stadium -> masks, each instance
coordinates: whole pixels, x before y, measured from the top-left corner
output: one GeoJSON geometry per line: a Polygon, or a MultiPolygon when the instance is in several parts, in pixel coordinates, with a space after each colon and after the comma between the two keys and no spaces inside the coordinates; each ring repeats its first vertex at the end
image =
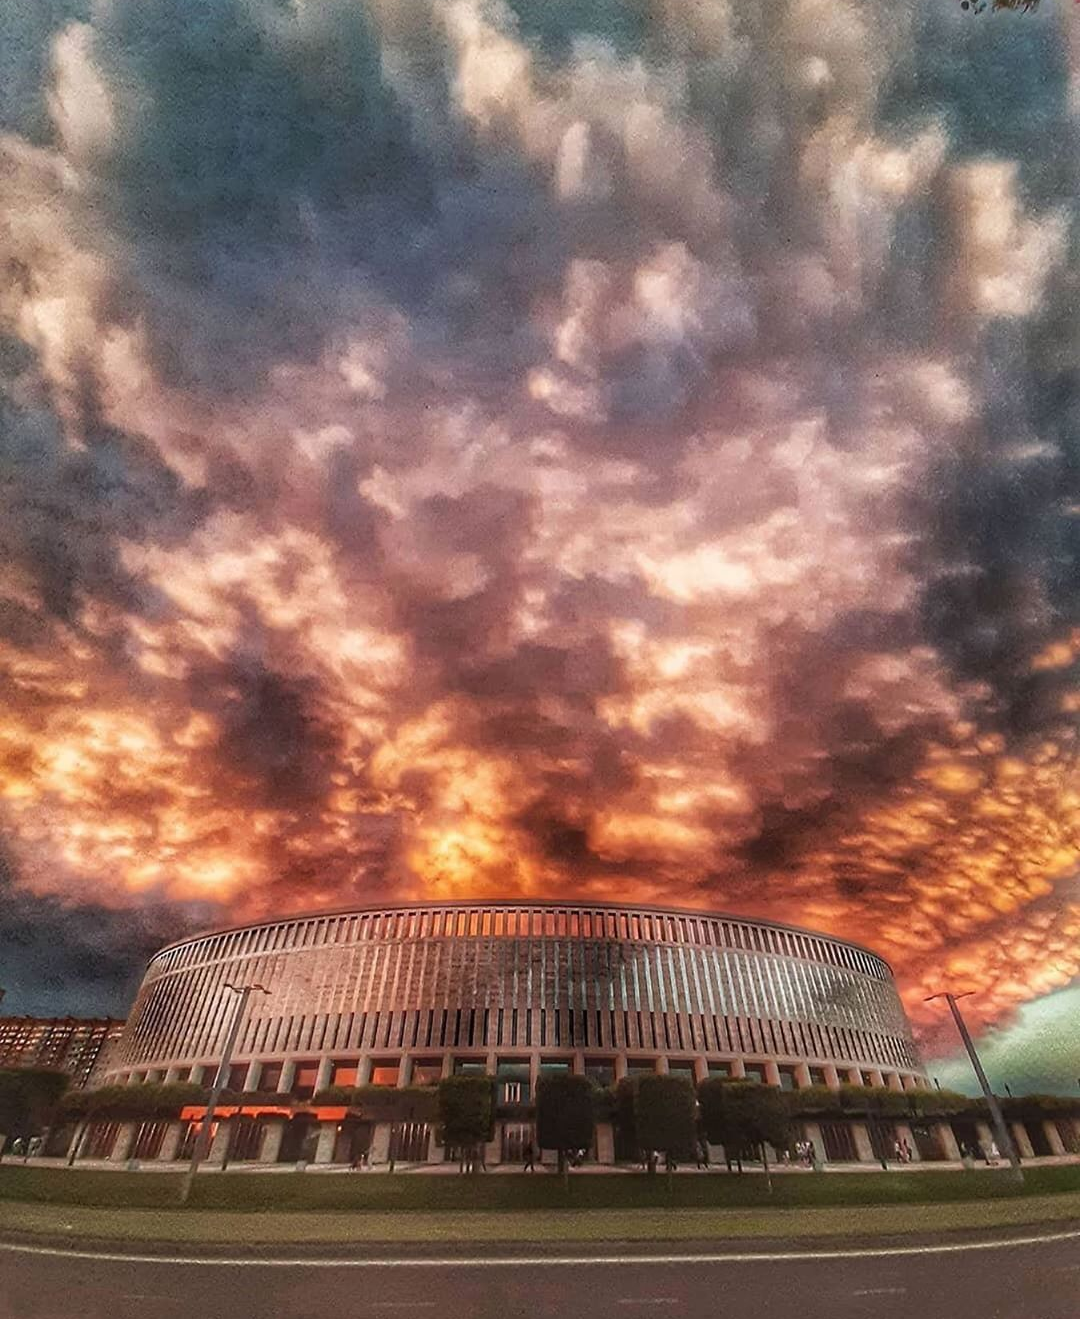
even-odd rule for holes
{"type": "MultiPolygon", "coordinates": [[[[928,1084],[890,969],[872,950],[797,927],[697,910],[535,902],[460,902],[397,905],[293,917],[209,932],[165,947],[152,958],[104,1080],[109,1084],[212,1082],[238,1002],[234,988],[256,984],[233,1050],[227,1088],[246,1097],[223,1111],[213,1149],[229,1160],[346,1162],[358,1154],[434,1163],[447,1157],[431,1120],[377,1121],[320,1099],[330,1089],[373,1085],[417,1092],[449,1075],[482,1071],[496,1078],[499,1118],[488,1162],[515,1162],[532,1139],[531,1106],[539,1077],[553,1071],[582,1072],[604,1087],[644,1071],[682,1074],[697,1083],[711,1076],[747,1077],[790,1090],[858,1085],[906,1091],[928,1084]]],[[[192,1108],[181,1124],[149,1123],[125,1152],[155,1158],[184,1157],[201,1113],[192,1108]]],[[[873,1159],[866,1133],[851,1123],[814,1124],[827,1156],[873,1159]]],[[[593,1157],[603,1164],[632,1156],[608,1123],[600,1122],[593,1157]]],[[[89,1135],[90,1151],[107,1157],[119,1134],[115,1122],[89,1135]]]]}

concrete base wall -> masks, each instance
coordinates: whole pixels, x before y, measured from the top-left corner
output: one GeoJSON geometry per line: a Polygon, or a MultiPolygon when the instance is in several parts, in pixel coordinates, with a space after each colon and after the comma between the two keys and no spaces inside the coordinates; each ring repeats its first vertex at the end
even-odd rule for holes
{"type": "Polygon", "coordinates": [[[120,1128],[109,1156],[109,1160],[113,1162],[123,1162],[127,1160],[133,1147],[137,1131],[140,1124],[133,1121],[120,1123],[120,1128]]]}
{"type": "MultiPolygon", "coordinates": [[[[1027,1130],[1023,1123],[1016,1122],[1009,1124],[1010,1133],[1020,1157],[1029,1159],[1034,1157],[1034,1151],[1027,1130]]],[[[1005,1152],[1001,1151],[1002,1155],[1005,1158],[1005,1152]]]]}
{"type": "Polygon", "coordinates": [[[388,1163],[389,1155],[391,1131],[391,1124],[387,1122],[379,1122],[374,1125],[369,1158],[371,1166],[388,1163]]]}
{"type": "Polygon", "coordinates": [[[858,1122],[852,1122],[851,1126],[858,1162],[876,1162],[868,1131],[864,1123],[858,1122]]]}
{"type": "Polygon", "coordinates": [[[330,1164],[333,1160],[335,1145],[338,1133],[338,1124],[334,1122],[325,1122],[320,1124],[314,1159],[315,1164],[330,1164]]]}
{"type": "Polygon", "coordinates": [[[1046,1119],[1041,1124],[1052,1153],[1057,1156],[1067,1153],[1065,1146],[1054,1120],[1046,1119]]]}
{"type": "Polygon", "coordinates": [[[958,1143],[950,1123],[946,1121],[938,1121],[931,1124],[935,1130],[944,1155],[947,1160],[958,1161],[961,1157],[958,1143]]]}
{"type": "Polygon", "coordinates": [[[231,1133],[231,1124],[227,1119],[217,1121],[217,1127],[211,1145],[207,1160],[209,1164],[220,1164],[224,1162],[227,1156],[229,1140],[231,1133]]]}
{"type": "Polygon", "coordinates": [[[163,1140],[158,1156],[158,1161],[175,1161],[186,1125],[178,1120],[170,1123],[163,1140]]]}
{"type": "Polygon", "coordinates": [[[285,1119],[266,1119],[264,1135],[259,1157],[259,1163],[270,1164],[277,1162],[285,1130],[285,1119]]]}

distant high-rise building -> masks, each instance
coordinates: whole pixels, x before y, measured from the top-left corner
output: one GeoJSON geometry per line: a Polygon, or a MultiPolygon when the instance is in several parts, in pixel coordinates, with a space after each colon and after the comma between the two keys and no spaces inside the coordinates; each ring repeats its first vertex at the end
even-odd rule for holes
{"type": "Polygon", "coordinates": [[[75,1088],[85,1088],[95,1072],[100,1072],[112,1047],[123,1031],[124,1021],[111,1018],[73,1018],[0,1017],[0,1067],[50,1067],[68,1072],[75,1088]]]}

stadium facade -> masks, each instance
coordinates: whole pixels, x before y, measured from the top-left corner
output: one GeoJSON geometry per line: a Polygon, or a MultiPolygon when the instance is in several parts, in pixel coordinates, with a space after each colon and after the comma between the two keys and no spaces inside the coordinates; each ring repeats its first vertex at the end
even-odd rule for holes
{"type": "MultiPolygon", "coordinates": [[[[553,1070],[585,1073],[604,1086],[639,1072],[677,1072],[698,1083],[709,1076],[751,1077],[785,1089],[850,1084],[906,1090],[928,1083],[888,964],[869,949],[815,931],[698,910],[513,901],[409,904],[300,916],[210,932],[169,945],[152,958],[103,1082],[110,1084],[191,1081],[208,1085],[216,1074],[237,999],[233,987],[256,983],[270,992],[251,995],[227,1078],[230,1091],[261,1095],[225,1111],[214,1141],[214,1156],[265,1161],[351,1162],[362,1149],[371,1157],[432,1162],[448,1156],[431,1121],[371,1121],[315,1097],[333,1086],[423,1087],[454,1073],[487,1072],[496,1078],[500,1117],[487,1161],[516,1161],[533,1138],[531,1105],[540,1076],[553,1070]]],[[[89,1134],[90,1152],[177,1158],[190,1148],[201,1113],[193,1108],[175,1131],[160,1122],[124,1142],[117,1131],[89,1134]]],[[[810,1131],[834,1157],[873,1158],[868,1139],[848,1126],[837,1132],[810,1131]]],[[[603,1163],[630,1156],[608,1124],[600,1123],[593,1156],[603,1163]]]]}

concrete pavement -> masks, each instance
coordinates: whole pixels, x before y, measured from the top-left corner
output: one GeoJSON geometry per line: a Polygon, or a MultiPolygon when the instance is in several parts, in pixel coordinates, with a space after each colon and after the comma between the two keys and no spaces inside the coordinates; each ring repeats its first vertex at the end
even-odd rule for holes
{"type": "Polygon", "coordinates": [[[819,1254],[726,1252],[716,1246],[646,1256],[612,1247],[594,1253],[538,1251],[539,1257],[415,1259],[399,1254],[348,1260],[277,1261],[273,1256],[231,1260],[107,1258],[0,1246],[0,1319],[167,1319],[194,1316],[203,1319],[384,1319],[388,1316],[419,1319],[515,1319],[519,1317],[610,1319],[658,1315],[681,1319],[744,1319],[748,1316],[795,1315],[800,1319],[911,1319],[912,1315],[945,1316],[949,1319],[1076,1319],[1080,1311],[1080,1229],[1004,1241],[968,1240],[829,1249],[819,1254]]]}

